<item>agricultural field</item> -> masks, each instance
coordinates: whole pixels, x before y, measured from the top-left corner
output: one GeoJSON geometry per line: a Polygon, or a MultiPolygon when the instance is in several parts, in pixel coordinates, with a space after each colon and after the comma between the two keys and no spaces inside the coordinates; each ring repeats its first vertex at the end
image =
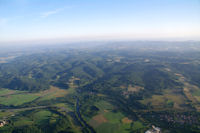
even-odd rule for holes
{"type": "Polygon", "coordinates": [[[22,105],[22,104],[30,102],[38,98],[38,96],[34,94],[29,94],[24,93],[20,94],[14,94],[5,96],[1,96],[0,99],[0,104],[8,106],[11,105],[15,106],[22,105]]]}
{"type": "Polygon", "coordinates": [[[0,104],[8,106],[11,105],[16,106],[31,102],[35,100],[38,101],[42,101],[46,100],[55,99],[61,97],[63,97],[68,94],[68,91],[63,89],[60,89],[56,87],[51,86],[50,89],[43,91],[42,91],[35,93],[31,93],[24,91],[16,91],[5,89],[1,89],[1,93],[2,91],[0,98],[0,104]]]}
{"type": "Polygon", "coordinates": [[[130,131],[131,127],[132,120],[129,119],[122,114],[123,113],[117,112],[113,112],[113,108],[112,105],[108,105],[110,104],[102,101],[95,104],[99,109],[99,110],[98,114],[94,116],[89,120],[89,124],[96,129],[97,133],[108,132],[123,132],[125,133],[130,131]],[[125,131],[126,130],[128,131],[125,131]]]}

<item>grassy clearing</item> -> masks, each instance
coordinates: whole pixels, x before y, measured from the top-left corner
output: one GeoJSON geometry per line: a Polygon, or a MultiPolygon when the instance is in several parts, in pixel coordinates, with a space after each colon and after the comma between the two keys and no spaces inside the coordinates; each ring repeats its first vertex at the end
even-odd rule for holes
{"type": "Polygon", "coordinates": [[[114,113],[115,112],[108,112],[104,114],[105,118],[111,123],[120,123],[123,118],[125,117],[122,113],[118,112],[114,113]]]}
{"type": "Polygon", "coordinates": [[[107,102],[102,100],[103,101],[100,101],[96,103],[95,104],[96,107],[100,109],[100,111],[105,112],[107,111],[105,110],[112,110],[113,109],[113,105],[111,105],[111,104],[107,102]]]}
{"type": "Polygon", "coordinates": [[[137,121],[133,123],[133,127],[132,127],[134,131],[145,128],[145,127],[141,122],[137,121]]]}
{"type": "Polygon", "coordinates": [[[18,116],[17,116],[13,119],[15,119],[13,122],[13,126],[16,127],[24,126],[29,125],[38,124],[36,125],[40,124],[44,124],[48,123],[48,122],[52,124],[55,123],[58,117],[58,115],[54,113],[53,113],[50,111],[45,109],[43,110],[37,110],[35,111],[33,110],[29,112],[24,113],[22,117],[22,115],[18,116]]]}
{"type": "Polygon", "coordinates": [[[16,119],[18,120],[14,122],[14,126],[17,127],[26,126],[27,125],[31,125],[35,122],[33,121],[29,118],[25,117],[20,117],[20,119],[16,119]]]}
{"type": "Polygon", "coordinates": [[[38,96],[34,94],[28,93],[30,94],[13,94],[8,96],[4,96],[0,97],[0,104],[7,105],[12,105],[17,106],[25,103],[30,102],[34,100],[39,97],[40,96],[38,96]]]}
{"type": "Polygon", "coordinates": [[[97,133],[116,133],[116,132],[118,129],[118,125],[116,124],[106,123],[101,124],[98,128],[96,128],[97,133]]]}
{"type": "Polygon", "coordinates": [[[130,133],[131,125],[129,124],[119,124],[121,123],[117,124],[109,123],[105,123],[101,125],[97,128],[96,129],[97,133],[130,133]]]}
{"type": "Polygon", "coordinates": [[[14,90],[4,89],[0,89],[0,96],[10,95],[15,93],[15,94],[19,91],[14,90]]]}
{"type": "Polygon", "coordinates": [[[25,103],[31,102],[32,101],[38,98],[38,101],[41,101],[53,99],[60,97],[62,97],[66,96],[69,92],[68,90],[60,89],[56,87],[51,86],[50,89],[36,93],[30,93],[23,91],[18,91],[5,89],[1,89],[0,92],[0,104],[7,105],[7,106],[12,105],[16,106],[21,105],[25,103]]]}
{"type": "Polygon", "coordinates": [[[1,111],[0,114],[0,119],[4,118],[2,117],[7,117],[12,115],[13,113],[14,112],[1,111]]]}
{"type": "Polygon", "coordinates": [[[42,110],[33,114],[34,121],[37,123],[43,123],[47,120],[50,119],[50,118],[52,114],[50,111],[44,110],[42,110]]]}
{"type": "Polygon", "coordinates": [[[194,96],[197,101],[200,102],[200,89],[196,89],[196,90],[192,92],[192,96],[194,96]]]}
{"type": "Polygon", "coordinates": [[[78,80],[78,79],[73,77],[70,81],[70,88],[65,90],[66,89],[62,89],[52,86],[50,86],[50,89],[42,91],[35,93],[31,93],[24,91],[20,91],[5,89],[0,89],[0,104],[9,106],[10,105],[19,106],[17,105],[22,105],[22,104],[30,102],[36,99],[38,99],[38,101],[43,101],[48,100],[55,99],[59,97],[64,97],[68,94],[71,94],[75,92],[75,90],[76,86],[73,84],[74,80],[78,80]]]}
{"type": "Polygon", "coordinates": [[[53,99],[60,97],[63,97],[68,94],[68,90],[60,89],[56,87],[52,86],[51,85],[50,89],[43,91],[40,92],[35,94],[36,95],[40,97],[39,101],[41,101],[53,99]]]}
{"type": "Polygon", "coordinates": [[[191,94],[194,96],[200,96],[200,89],[195,91],[191,94]]]}

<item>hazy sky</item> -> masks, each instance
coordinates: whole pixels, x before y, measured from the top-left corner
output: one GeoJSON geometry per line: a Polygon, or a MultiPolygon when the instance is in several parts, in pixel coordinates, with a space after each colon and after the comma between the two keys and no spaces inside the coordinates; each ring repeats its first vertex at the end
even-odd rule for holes
{"type": "Polygon", "coordinates": [[[0,42],[27,40],[70,39],[92,38],[100,39],[102,38],[121,39],[151,39],[170,38],[195,39],[200,39],[200,0],[0,0],[0,42]]]}

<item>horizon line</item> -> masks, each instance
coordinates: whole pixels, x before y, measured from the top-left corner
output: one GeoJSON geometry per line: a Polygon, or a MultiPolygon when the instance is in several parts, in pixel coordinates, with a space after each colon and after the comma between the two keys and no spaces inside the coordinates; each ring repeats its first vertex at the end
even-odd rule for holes
{"type": "Polygon", "coordinates": [[[144,38],[140,37],[124,37],[106,36],[94,36],[96,37],[88,36],[83,36],[81,37],[72,37],[68,38],[64,37],[58,38],[49,38],[31,39],[22,40],[8,41],[0,41],[0,45],[5,44],[3,45],[14,44],[47,44],[64,43],[82,42],[102,41],[171,41],[169,42],[174,41],[180,42],[185,41],[200,41],[200,37],[153,37],[149,38],[145,37],[144,38]]]}

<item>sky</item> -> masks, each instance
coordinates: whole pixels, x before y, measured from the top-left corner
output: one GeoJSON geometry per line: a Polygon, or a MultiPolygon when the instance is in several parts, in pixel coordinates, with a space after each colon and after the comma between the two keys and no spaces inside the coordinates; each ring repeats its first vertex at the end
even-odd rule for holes
{"type": "Polygon", "coordinates": [[[43,40],[48,41],[72,40],[85,39],[135,39],[139,40],[158,39],[171,39],[200,40],[200,0],[0,0],[0,43],[10,42],[43,40]]]}

